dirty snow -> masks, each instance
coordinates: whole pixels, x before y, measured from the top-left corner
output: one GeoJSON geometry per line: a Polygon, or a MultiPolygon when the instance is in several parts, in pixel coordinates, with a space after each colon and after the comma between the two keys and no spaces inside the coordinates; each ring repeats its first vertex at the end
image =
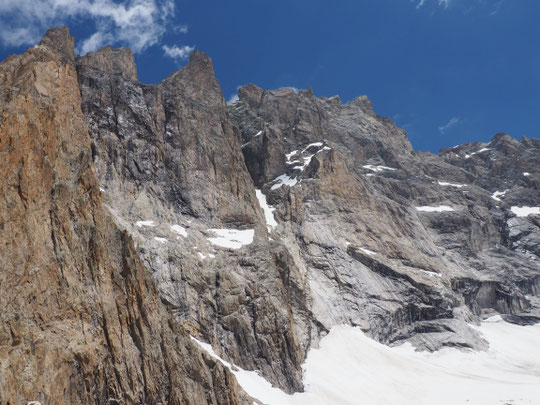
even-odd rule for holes
{"type": "Polygon", "coordinates": [[[321,341],[318,349],[311,349],[303,366],[305,392],[289,395],[274,387],[257,373],[236,368],[220,358],[208,344],[192,339],[213,357],[228,367],[248,394],[267,405],[454,405],[537,404],[540,397],[540,349],[538,342],[540,335],[540,324],[531,326],[518,326],[504,322],[499,315],[484,322],[479,326],[470,326],[482,334],[489,343],[489,350],[483,352],[446,348],[434,353],[418,352],[408,343],[392,348],[381,344],[367,337],[360,329],[349,326],[335,326],[321,341]]]}
{"type": "Polygon", "coordinates": [[[222,247],[234,249],[239,249],[243,246],[251,244],[253,242],[254,234],[254,229],[246,230],[224,229],[209,229],[209,231],[217,235],[217,237],[213,237],[207,238],[212,244],[222,247]]]}
{"type": "Polygon", "coordinates": [[[137,221],[136,224],[137,227],[141,227],[145,226],[149,227],[153,227],[155,226],[154,221],[149,220],[147,221],[137,221]]]}
{"type": "Polygon", "coordinates": [[[459,188],[465,187],[467,185],[461,184],[453,183],[438,181],[438,184],[442,186],[449,186],[459,188]]]}
{"type": "Polygon", "coordinates": [[[524,206],[524,207],[513,206],[512,205],[511,210],[517,217],[526,217],[530,215],[540,215],[540,207],[528,207],[524,206]]]}
{"type": "Polygon", "coordinates": [[[274,190],[284,185],[286,185],[290,187],[294,186],[298,181],[295,179],[290,177],[285,174],[283,174],[274,179],[273,182],[277,182],[273,185],[272,184],[271,190],[274,190]]]}
{"type": "Polygon", "coordinates": [[[186,230],[183,226],[175,224],[176,225],[171,225],[171,227],[170,227],[172,231],[180,235],[180,236],[187,237],[188,235],[187,231],[186,230]]]}
{"type": "Polygon", "coordinates": [[[497,191],[492,194],[491,198],[497,201],[501,201],[502,200],[498,197],[504,197],[507,191],[509,191],[508,188],[507,190],[501,191],[497,191]]]}
{"type": "Polygon", "coordinates": [[[415,208],[419,211],[426,212],[446,212],[453,211],[455,210],[451,207],[443,205],[439,206],[423,206],[417,207],[415,208]]]}
{"type": "Polygon", "coordinates": [[[363,168],[376,172],[381,172],[385,170],[395,171],[397,169],[380,165],[377,166],[373,165],[364,165],[363,168]]]}
{"type": "Polygon", "coordinates": [[[261,190],[256,189],[256,194],[259,204],[263,211],[265,218],[268,230],[269,231],[277,227],[277,223],[274,216],[273,211],[275,211],[275,208],[269,206],[267,202],[266,197],[261,190]]]}

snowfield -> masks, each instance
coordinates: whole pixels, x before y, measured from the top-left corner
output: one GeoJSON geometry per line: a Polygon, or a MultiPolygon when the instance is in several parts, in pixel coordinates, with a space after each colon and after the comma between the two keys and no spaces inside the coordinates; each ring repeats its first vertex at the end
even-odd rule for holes
{"type": "Polygon", "coordinates": [[[246,230],[224,229],[209,229],[209,231],[217,235],[217,237],[206,238],[212,243],[217,246],[233,249],[240,249],[242,246],[252,244],[254,236],[254,229],[246,230]]]}
{"type": "Polygon", "coordinates": [[[517,217],[526,217],[530,215],[540,215],[540,207],[523,207],[513,206],[512,205],[511,210],[517,217]]]}
{"type": "Polygon", "coordinates": [[[471,405],[539,404],[540,393],[540,325],[528,326],[518,326],[504,322],[499,315],[482,323],[479,327],[471,326],[482,333],[490,345],[489,350],[484,352],[447,348],[434,353],[418,352],[409,344],[391,348],[369,338],[358,328],[347,326],[336,326],[321,340],[319,348],[310,350],[303,368],[305,392],[289,395],[274,387],[257,373],[236,368],[219,357],[210,346],[193,338],[203,349],[230,369],[246,392],[263,403],[270,405],[471,405]]]}

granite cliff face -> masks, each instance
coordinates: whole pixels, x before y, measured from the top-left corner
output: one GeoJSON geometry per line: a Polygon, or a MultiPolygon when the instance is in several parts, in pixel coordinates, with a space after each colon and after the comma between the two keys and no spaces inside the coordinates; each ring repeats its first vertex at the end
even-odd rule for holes
{"type": "Polygon", "coordinates": [[[139,84],[131,50],[106,48],[73,59],[73,42],[65,29],[53,29],[36,48],[20,56],[12,56],[0,65],[2,125],[0,148],[2,183],[0,226],[6,236],[0,245],[0,304],[8,310],[0,315],[0,385],[10,387],[0,401],[40,400],[46,404],[66,402],[101,403],[116,397],[118,403],[243,403],[246,399],[229,372],[195,348],[188,335],[210,343],[221,356],[246,369],[256,370],[286,392],[302,391],[302,364],[308,352],[334,325],[356,325],[370,336],[386,344],[411,343],[423,351],[455,346],[484,350],[487,344],[468,324],[498,312],[509,321],[522,324],[540,322],[540,207],[540,141],[497,134],[489,144],[466,144],[434,154],[413,151],[405,132],[388,119],[377,115],[365,95],[343,105],[338,97],[316,98],[311,90],[264,90],[252,84],[239,89],[239,101],[226,105],[209,57],[195,50],[188,65],[156,85],[139,84]]]}
{"type": "Polygon", "coordinates": [[[162,303],[154,280],[136,253],[131,236],[114,225],[102,203],[102,196],[92,160],[91,144],[83,114],[73,55],[73,40],[66,28],[52,29],[38,45],[24,54],[10,57],[0,65],[1,88],[0,155],[1,190],[0,223],[1,234],[0,253],[0,404],[17,404],[38,401],[44,404],[86,403],[121,404],[224,404],[251,403],[238,387],[233,377],[221,364],[202,354],[162,303]]]}

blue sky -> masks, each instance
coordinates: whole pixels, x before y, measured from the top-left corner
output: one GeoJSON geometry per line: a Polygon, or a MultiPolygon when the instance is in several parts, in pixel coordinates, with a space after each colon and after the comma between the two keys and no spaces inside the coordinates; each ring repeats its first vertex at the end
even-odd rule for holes
{"type": "Polygon", "coordinates": [[[267,89],[288,86],[299,88],[312,87],[317,96],[339,95],[344,103],[363,93],[371,99],[378,114],[390,117],[406,130],[415,149],[437,151],[442,147],[473,141],[488,141],[496,132],[506,132],[516,137],[539,137],[540,83],[540,0],[286,0],[210,0],[206,1],[186,0],[1,0],[0,5],[0,57],[23,51],[43,34],[49,25],[67,24],[77,39],[78,52],[85,52],[105,44],[130,46],[135,50],[140,80],[147,83],[156,83],[186,63],[190,51],[195,47],[211,56],[225,96],[229,100],[239,85],[254,83],[267,89]]]}

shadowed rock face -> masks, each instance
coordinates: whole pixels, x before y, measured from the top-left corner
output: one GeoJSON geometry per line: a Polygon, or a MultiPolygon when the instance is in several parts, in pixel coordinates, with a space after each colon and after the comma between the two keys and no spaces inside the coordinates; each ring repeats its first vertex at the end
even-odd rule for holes
{"type": "Polygon", "coordinates": [[[34,400],[47,404],[73,403],[172,404],[226,404],[251,403],[228,371],[198,350],[162,303],[154,281],[136,253],[131,236],[116,227],[103,205],[94,166],[86,122],[80,108],[81,102],[73,56],[73,39],[66,28],[57,28],[49,31],[39,45],[0,64],[1,89],[0,110],[0,287],[0,403],[19,404],[34,400]]]}
{"type": "Polygon", "coordinates": [[[1,355],[0,379],[8,382],[10,399],[45,394],[60,402],[104,402],[113,397],[128,403],[239,403],[244,399],[229,374],[190,345],[188,334],[211,343],[218,353],[241,367],[259,371],[274,384],[289,392],[302,390],[301,365],[307,353],[336,324],[356,325],[377,340],[391,345],[409,341],[420,349],[435,350],[446,345],[485,349],[485,341],[466,325],[490,314],[501,313],[511,322],[526,324],[540,319],[540,224],[538,215],[518,216],[514,207],[540,207],[540,144],[536,139],[518,141],[501,133],[488,144],[466,144],[434,154],[413,151],[405,132],[388,119],[377,115],[365,95],[343,105],[338,97],[316,98],[311,90],[264,90],[252,84],[239,89],[239,101],[226,106],[209,57],[194,51],[187,66],[156,85],[139,84],[130,50],[105,48],[73,60],[73,41],[65,29],[50,31],[40,45],[21,56],[11,57],[0,65],[2,119],[0,172],[4,179],[0,224],[9,236],[0,247],[1,270],[1,288],[10,291],[0,301],[9,310],[2,316],[1,355]],[[266,197],[278,226],[267,220],[256,196],[256,188],[266,197]],[[223,230],[249,236],[223,242],[223,230]],[[18,374],[29,375],[29,385],[16,385],[18,374]],[[158,286],[145,272],[145,267],[151,271],[158,286]]]}

